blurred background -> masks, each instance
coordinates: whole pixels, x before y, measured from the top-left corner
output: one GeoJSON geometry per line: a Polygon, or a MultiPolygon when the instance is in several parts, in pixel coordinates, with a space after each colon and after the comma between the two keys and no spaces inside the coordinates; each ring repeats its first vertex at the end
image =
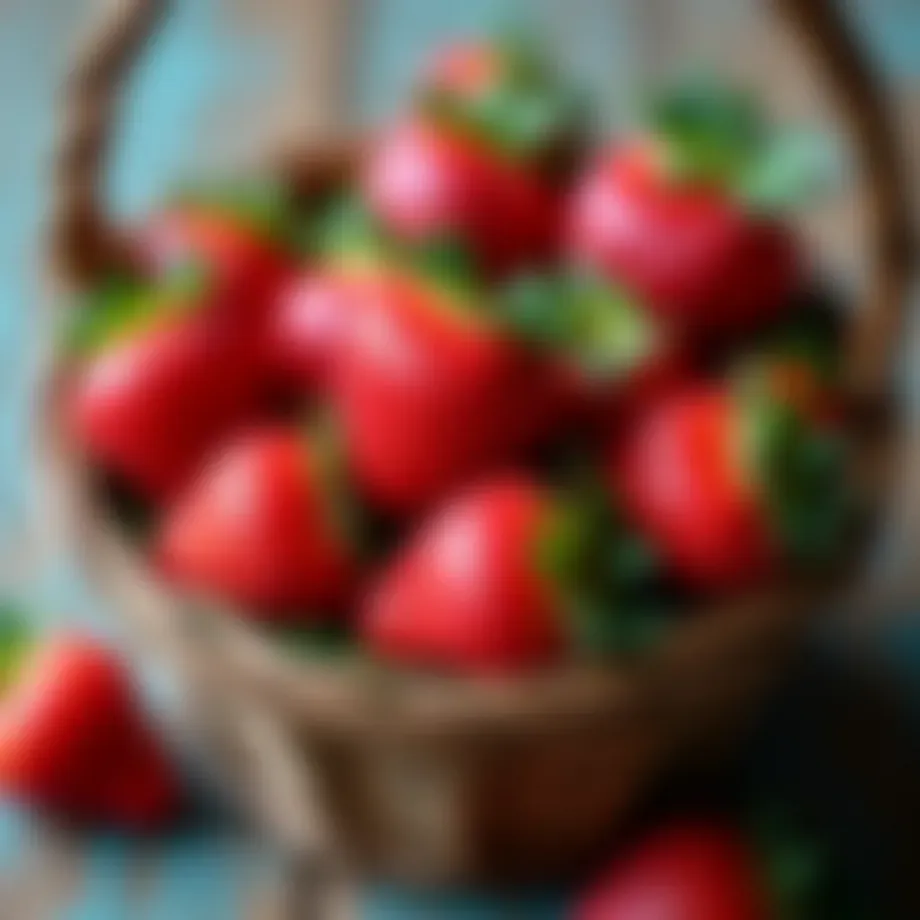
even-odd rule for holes
{"type": "MultiPolygon", "coordinates": [[[[465,0],[181,0],[136,72],[109,174],[110,207],[126,219],[144,213],[178,181],[211,165],[251,160],[264,148],[372,125],[394,110],[432,46],[448,37],[476,34],[511,20],[531,22],[548,35],[600,99],[611,120],[629,109],[646,85],[678,64],[736,71],[759,82],[779,111],[795,120],[816,119],[835,137],[837,130],[826,96],[792,41],[755,0],[465,0]]],[[[895,610],[878,610],[855,640],[827,623],[738,769],[757,786],[806,799],[854,873],[846,897],[877,903],[878,920],[920,918],[920,846],[920,794],[915,787],[920,765],[920,631],[903,597],[895,610]]],[[[0,198],[0,583],[3,593],[50,622],[78,621],[112,633],[112,621],[65,551],[53,541],[34,461],[36,382],[51,335],[44,317],[48,295],[41,238],[47,212],[49,156],[56,127],[56,93],[66,75],[68,53],[95,5],[89,0],[4,0],[0,6],[0,198]]],[[[259,864],[250,841],[196,832],[159,852],[143,889],[146,914],[134,914],[129,876],[136,854],[116,841],[71,841],[45,866],[72,873],[65,915],[100,920],[110,917],[230,918],[240,915],[249,892],[238,866],[259,864]]],[[[841,0],[888,81],[916,189],[920,179],[920,3],[915,0],[841,0]]],[[[845,182],[844,192],[808,218],[832,272],[858,289],[863,269],[858,193],[845,182]]],[[[31,857],[17,824],[5,821],[0,875],[31,857]]],[[[445,904],[413,908],[381,897],[367,907],[393,917],[449,917],[445,904]]],[[[917,549],[904,528],[891,540],[886,566],[910,564],[917,549]]],[[[919,395],[910,358],[904,372],[908,393],[919,395]]],[[[540,917],[537,907],[520,907],[499,916],[540,917]]],[[[39,912],[3,913],[0,917],[29,920],[39,912]]]]}

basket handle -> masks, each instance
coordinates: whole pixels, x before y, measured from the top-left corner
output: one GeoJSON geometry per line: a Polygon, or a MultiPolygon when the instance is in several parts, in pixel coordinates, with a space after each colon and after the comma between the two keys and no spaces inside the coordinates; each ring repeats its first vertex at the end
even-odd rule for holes
{"type": "Polygon", "coordinates": [[[869,407],[888,401],[890,362],[898,342],[912,278],[917,244],[910,206],[910,193],[893,114],[886,102],[885,87],[872,62],[835,0],[770,0],[774,8],[797,35],[804,49],[824,76],[850,132],[861,175],[870,260],[870,275],[865,307],[856,314],[849,326],[846,360],[849,390],[857,402],[869,407]]]}
{"type": "MultiPolygon", "coordinates": [[[[862,177],[871,262],[866,306],[851,323],[847,365],[853,396],[872,405],[887,397],[890,357],[898,341],[912,271],[915,246],[906,179],[893,118],[886,104],[884,89],[871,61],[833,0],[768,0],[771,6],[800,38],[804,49],[827,79],[851,133],[862,177]]],[[[77,57],[65,89],[63,129],[57,147],[51,237],[52,256],[60,278],[70,284],[84,284],[100,271],[123,260],[118,235],[108,221],[101,199],[102,177],[121,90],[133,62],[169,5],[169,0],[107,0],[77,57]]]]}
{"type": "Polygon", "coordinates": [[[103,177],[122,89],[132,65],[169,6],[169,0],[104,0],[74,56],[62,97],[61,129],[57,139],[54,162],[52,211],[50,221],[50,246],[52,262],[57,278],[68,286],[84,285],[106,268],[123,263],[124,255],[117,235],[108,220],[102,201],[103,177]]]}

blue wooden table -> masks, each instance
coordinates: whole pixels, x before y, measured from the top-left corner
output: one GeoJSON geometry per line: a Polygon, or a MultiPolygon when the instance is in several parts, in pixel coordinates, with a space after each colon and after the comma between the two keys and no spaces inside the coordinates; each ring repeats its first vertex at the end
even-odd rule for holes
{"type": "MultiPolygon", "coordinates": [[[[32,473],[33,385],[47,331],[42,318],[41,236],[47,203],[45,178],[54,129],[53,99],[63,74],[69,40],[91,4],[85,1],[9,0],[0,10],[0,137],[0,202],[0,516],[0,593],[20,600],[50,623],[76,619],[119,639],[101,601],[84,582],[68,554],[48,544],[36,515],[39,485],[32,473]]],[[[210,813],[168,840],[143,845],[116,838],[80,839],[37,825],[34,819],[10,808],[0,811],[0,917],[23,920],[46,916],[93,920],[142,917],[166,920],[288,916],[283,861],[239,826],[210,813]]],[[[137,75],[111,175],[110,194],[114,209],[126,215],[142,212],[177,179],[212,157],[222,138],[242,135],[238,125],[254,123],[279,72],[277,36],[266,24],[268,7],[239,0],[185,0],[137,75]]],[[[875,709],[862,712],[828,675],[838,664],[817,670],[813,660],[781,700],[737,771],[757,788],[809,799],[838,846],[838,858],[871,888],[891,890],[892,852],[901,818],[917,803],[898,791],[914,749],[899,738],[904,719],[886,727],[875,709]],[[829,726],[840,725],[839,711],[854,706],[853,732],[826,738],[829,726]],[[864,748],[879,752],[877,768],[864,748]]],[[[441,36],[501,20],[513,8],[536,11],[570,50],[585,75],[604,86],[611,106],[631,92],[649,69],[636,33],[646,35],[663,3],[589,0],[568,3],[468,0],[464,4],[421,0],[352,1],[349,44],[352,53],[345,92],[354,120],[374,119],[401,96],[426,46],[441,36]]],[[[851,2],[902,89],[916,100],[920,81],[920,5],[896,0],[851,2]]],[[[499,901],[470,894],[434,902],[389,891],[361,899],[370,918],[513,917],[534,918],[562,916],[558,899],[499,901]]],[[[879,640],[879,655],[899,676],[897,704],[920,707],[920,632],[906,621],[879,640]]],[[[718,0],[697,0],[706,27],[692,32],[720,35],[711,16],[718,5],[724,25],[742,6],[718,0]]],[[[818,660],[839,661],[822,638],[818,660]]],[[[901,920],[891,911],[869,916],[901,920]]]]}

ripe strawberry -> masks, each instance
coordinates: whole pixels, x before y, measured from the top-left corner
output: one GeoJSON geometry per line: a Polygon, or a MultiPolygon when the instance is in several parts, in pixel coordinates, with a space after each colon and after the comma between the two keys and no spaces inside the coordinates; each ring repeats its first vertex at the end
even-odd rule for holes
{"type": "Polygon", "coordinates": [[[561,600],[551,580],[540,569],[540,542],[550,536],[556,513],[551,499],[539,486],[522,476],[502,478],[482,485],[453,500],[429,522],[387,568],[365,608],[360,627],[365,640],[375,653],[392,660],[464,671],[509,671],[552,661],[563,654],[567,639],[561,600]]]}
{"type": "MultiPolygon", "coordinates": [[[[574,257],[624,283],[660,314],[684,330],[720,335],[749,331],[784,311],[801,278],[802,266],[798,248],[788,225],[777,215],[781,201],[770,201],[764,193],[780,153],[779,144],[768,145],[765,127],[747,102],[731,94],[710,90],[702,93],[686,92],[661,102],[648,136],[612,149],[603,155],[578,186],[571,206],[569,247],[574,257]]],[[[787,169],[787,186],[800,189],[792,170],[787,169]]]]}
{"type": "Polygon", "coordinates": [[[157,276],[168,275],[178,268],[192,267],[203,272],[222,302],[225,311],[241,318],[260,319],[292,269],[289,238],[293,231],[293,207],[287,191],[277,184],[249,182],[234,185],[200,189],[179,197],[140,228],[135,243],[141,260],[157,276]]]}
{"type": "Polygon", "coordinates": [[[769,920],[775,916],[767,880],[761,876],[756,857],[740,834],[728,827],[713,823],[687,822],[667,826],[652,833],[632,851],[616,862],[578,899],[571,913],[571,920],[638,920],[646,917],[658,920],[769,920]]]}
{"type": "Polygon", "coordinates": [[[257,361],[248,337],[216,320],[207,297],[194,293],[128,287],[89,307],[80,315],[75,344],[77,367],[70,382],[67,404],[70,427],[88,455],[145,497],[159,502],[172,498],[193,475],[207,451],[248,417],[257,400],[258,374],[257,361]]]}
{"type": "Polygon", "coordinates": [[[267,348],[274,373],[284,383],[289,383],[308,393],[325,392],[334,376],[334,371],[352,313],[360,299],[355,289],[360,281],[346,272],[329,269],[306,270],[293,279],[283,292],[269,324],[267,348]]]}
{"type": "Polygon", "coordinates": [[[783,565],[823,560],[839,541],[845,521],[844,470],[837,431],[809,417],[800,407],[785,400],[785,394],[760,390],[740,393],[719,385],[697,384],[651,408],[611,451],[611,486],[622,499],[633,519],[681,576],[706,588],[737,588],[763,579],[783,565]]]}
{"type": "Polygon", "coordinates": [[[163,520],[156,545],[157,560],[167,576],[186,586],[253,608],[252,614],[272,620],[312,621],[338,613],[354,590],[357,564],[335,461],[322,439],[285,428],[270,428],[249,433],[223,449],[163,520]]]}
{"type": "Polygon", "coordinates": [[[487,271],[502,274],[522,265],[546,259],[555,248],[558,202],[554,190],[534,172],[489,150],[481,141],[456,134],[416,117],[396,125],[377,142],[361,185],[370,208],[392,232],[415,241],[450,234],[470,246],[487,271]]]}
{"type": "Polygon", "coordinates": [[[16,665],[0,708],[0,789],[4,794],[38,806],[67,819],[144,830],[158,828],[177,817],[181,797],[179,781],[165,753],[142,716],[131,680],[123,664],[112,652],[85,638],[64,634],[41,645],[16,665]]]}
{"type": "Polygon", "coordinates": [[[283,288],[269,317],[266,329],[266,363],[270,376],[283,390],[292,388],[311,395],[327,391],[333,377],[339,354],[353,315],[360,307],[362,285],[366,276],[407,256],[385,233],[360,202],[344,197],[318,213],[313,229],[313,244],[309,266],[298,271],[283,288]]]}
{"type": "Polygon", "coordinates": [[[563,380],[542,358],[513,338],[485,308],[480,295],[403,268],[379,273],[363,285],[361,307],[341,351],[333,399],[342,422],[347,455],[357,481],[372,500],[390,512],[400,514],[424,509],[490,468],[509,459],[547,433],[557,421],[567,395],[563,380]]]}
{"type": "Polygon", "coordinates": [[[368,646],[383,658],[408,664],[466,672],[509,672],[552,663],[576,647],[591,655],[633,652],[652,640],[662,621],[658,573],[647,548],[621,527],[600,494],[557,496],[526,474],[510,472],[485,479],[453,497],[432,516],[387,565],[365,603],[359,629],[368,646]]]}

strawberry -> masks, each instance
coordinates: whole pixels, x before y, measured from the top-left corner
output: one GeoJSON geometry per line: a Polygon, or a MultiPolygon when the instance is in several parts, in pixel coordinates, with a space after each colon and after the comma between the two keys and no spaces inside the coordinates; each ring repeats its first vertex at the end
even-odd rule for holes
{"type": "Polygon", "coordinates": [[[244,182],[194,190],[177,197],[139,229],[135,242],[141,262],[157,276],[169,275],[177,269],[191,266],[204,273],[223,303],[226,311],[242,318],[260,318],[291,271],[290,237],[295,229],[293,207],[289,194],[281,185],[265,182],[244,182]]]}
{"type": "Polygon", "coordinates": [[[167,513],[161,525],[155,548],[158,564],[172,581],[253,608],[253,615],[274,621],[312,621],[338,613],[353,591],[358,563],[345,513],[344,491],[337,479],[337,463],[322,437],[274,426],[252,432],[229,444],[207,466],[199,478],[167,513]]]}
{"type": "Polygon", "coordinates": [[[115,287],[81,311],[73,342],[77,365],[69,384],[67,407],[70,429],[89,456],[146,498],[159,502],[173,498],[195,472],[207,451],[248,417],[257,400],[258,378],[257,360],[246,336],[215,319],[208,295],[168,289],[148,289],[130,284],[126,287],[115,287]]]}
{"type": "Polygon", "coordinates": [[[570,914],[571,920],[638,920],[646,917],[658,920],[768,920],[776,916],[767,879],[763,877],[755,854],[744,838],[731,827],[712,822],[684,821],[653,831],[630,852],[615,862],[578,898],[570,914]]]}
{"type": "Polygon", "coordinates": [[[147,831],[161,826],[177,817],[181,797],[179,780],[165,752],[141,714],[134,688],[124,664],[110,651],[88,639],[74,635],[60,635],[40,645],[18,661],[13,674],[6,673],[7,687],[0,709],[0,789],[6,795],[29,802],[67,819],[147,831]]]}
{"type": "Polygon", "coordinates": [[[415,240],[450,234],[468,243],[488,271],[503,274],[522,264],[535,262],[550,256],[555,245],[558,204],[554,190],[534,173],[494,154],[480,142],[454,134],[417,118],[399,123],[377,141],[361,183],[369,207],[393,233],[415,240]]]}
{"type": "Polygon", "coordinates": [[[267,348],[274,372],[284,382],[288,382],[308,393],[324,392],[330,384],[355,303],[359,300],[354,289],[359,280],[346,272],[330,269],[304,270],[285,287],[269,324],[267,348]]]}
{"type": "Polygon", "coordinates": [[[845,520],[844,464],[837,430],[815,420],[781,394],[758,387],[740,392],[721,385],[700,383],[672,395],[648,411],[611,451],[610,484],[637,524],[683,578],[709,589],[739,588],[761,580],[786,564],[819,562],[839,543],[845,520]]]}
{"type": "Polygon", "coordinates": [[[656,601],[657,573],[646,547],[621,528],[595,494],[582,502],[572,494],[555,494],[525,473],[510,472],[487,478],[459,493],[433,514],[386,565],[364,606],[359,626],[364,641],[378,655],[392,661],[462,672],[512,672],[555,662],[575,647],[591,654],[635,651],[653,637],[662,612],[649,604],[656,601]]]}
{"type": "MultiPolygon", "coordinates": [[[[684,331],[718,337],[752,330],[783,312],[800,282],[802,269],[798,246],[788,225],[781,218],[778,192],[769,200],[765,192],[784,152],[782,144],[769,142],[764,125],[747,101],[727,92],[689,90],[660,102],[649,134],[606,151],[586,174],[573,195],[569,225],[569,248],[574,258],[624,283],[667,320],[684,331]]],[[[802,192],[805,168],[786,169],[785,186],[802,192]]]]}
{"type": "Polygon", "coordinates": [[[521,266],[545,260],[556,248],[560,199],[557,181],[580,143],[582,131],[582,102],[533,45],[515,39],[450,47],[437,57],[421,87],[413,112],[384,133],[373,150],[360,186],[371,209],[396,235],[416,240],[449,234],[471,249],[479,264],[491,274],[506,274],[521,266]]]}
{"type": "Polygon", "coordinates": [[[360,202],[347,197],[332,202],[318,214],[313,228],[313,244],[309,266],[299,270],[282,289],[266,324],[266,362],[271,376],[282,390],[291,388],[313,395],[326,392],[334,375],[334,369],[353,314],[360,307],[362,279],[381,267],[409,256],[388,236],[360,202]]]}
{"type": "Polygon", "coordinates": [[[563,612],[552,582],[539,571],[539,544],[550,532],[555,514],[552,501],[535,483],[522,476],[499,479],[475,488],[452,501],[432,519],[385,570],[365,608],[360,627],[365,641],[374,652],[391,660],[463,671],[509,671],[557,660],[566,648],[563,612]]]}
{"type": "Polygon", "coordinates": [[[489,311],[483,293],[463,287],[464,283],[398,267],[368,278],[362,288],[361,304],[340,354],[333,399],[341,419],[347,456],[356,480],[373,502],[395,515],[422,510],[495,465],[505,461],[546,435],[557,422],[566,396],[564,383],[541,357],[515,339],[489,311]]]}

